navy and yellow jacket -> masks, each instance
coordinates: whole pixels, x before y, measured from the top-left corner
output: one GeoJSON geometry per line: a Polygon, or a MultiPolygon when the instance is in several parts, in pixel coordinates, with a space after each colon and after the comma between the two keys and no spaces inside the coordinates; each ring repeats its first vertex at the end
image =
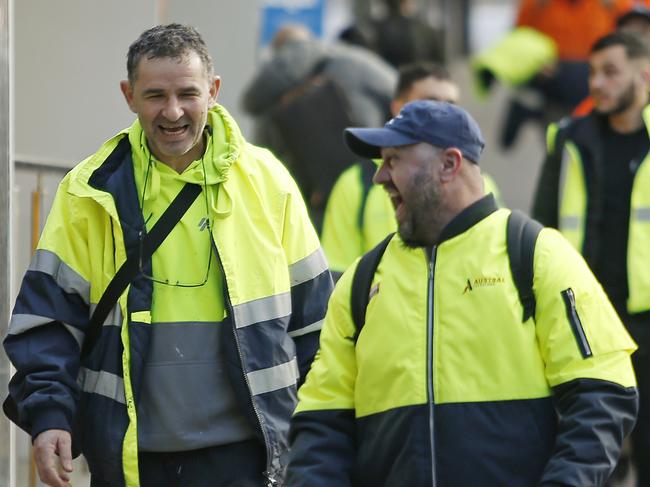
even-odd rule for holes
{"type": "Polygon", "coordinates": [[[432,249],[407,249],[397,236],[390,242],[375,274],[364,327],[354,345],[355,328],[350,313],[350,290],[354,266],[343,275],[331,297],[322,334],[320,351],[299,394],[299,404],[292,420],[291,453],[287,480],[290,487],[347,486],[398,487],[443,486],[480,487],[585,486],[602,486],[615,465],[622,442],[634,424],[638,403],[630,355],[636,347],[580,255],[555,230],[542,229],[536,244],[533,287],[537,304],[535,316],[522,323],[522,309],[509,265],[506,244],[507,210],[499,210],[489,195],[460,213],[444,230],[439,244],[432,249]]]}
{"type": "MultiPolygon", "coordinates": [[[[4,347],[17,371],[10,384],[10,393],[17,404],[22,425],[34,436],[47,429],[75,430],[73,440],[87,459],[93,475],[112,485],[138,486],[137,415],[143,372],[152,328],[143,317],[151,316],[152,282],[140,275],[133,280],[104,324],[96,346],[82,362],[80,356],[88,319],[117,269],[139,246],[138,234],[144,226],[134,179],[133,158],[141,156],[142,147],[132,143],[129,133],[140,130],[138,121],[102,146],[100,150],[73,169],[61,183],[30,268],[26,273],[17,299],[4,347]]],[[[219,105],[209,112],[208,122],[225,142],[225,148],[204,162],[217,177],[218,192],[208,186],[210,218],[214,220],[213,237],[224,280],[226,309],[233,330],[223,348],[227,370],[239,404],[267,449],[267,477],[279,482],[285,469],[289,418],[296,404],[296,385],[307,372],[318,346],[318,338],[332,284],[326,262],[298,189],[285,168],[267,151],[247,144],[231,116],[219,105]]],[[[178,255],[179,266],[188,257],[178,255]]]]}
{"type": "MultiPolygon", "coordinates": [[[[556,228],[582,253],[589,264],[594,264],[600,244],[599,227],[604,209],[601,168],[608,161],[603,161],[601,142],[602,124],[608,122],[601,116],[593,112],[585,117],[566,119],[549,127],[547,135],[547,156],[542,167],[533,207],[533,216],[545,225],[556,228]]],[[[632,191],[629,197],[630,210],[628,242],[626,255],[628,295],[625,309],[630,315],[650,311],[650,273],[646,271],[650,256],[650,152],[637,161],[630,161],[630,166],[634,171],[632,191]]],[[[646,129],[650,134],[650,104],[642,111],[646,129]]]]}

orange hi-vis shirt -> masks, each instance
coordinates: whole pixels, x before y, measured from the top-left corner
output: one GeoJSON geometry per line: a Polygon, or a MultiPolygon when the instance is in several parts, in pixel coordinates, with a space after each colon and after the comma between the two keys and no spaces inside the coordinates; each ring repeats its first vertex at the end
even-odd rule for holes
{"type": "Polygon", "coordinates": [[[616,26],[616,19],[631,8],[636,3],[632,0],[522,0],[517,17],[517,26],[529,26],[547,35],[557,42],[559,60],[576,61],[583,61],[587,60],[591,47],[597,39],[614,30],[616,26]]]}

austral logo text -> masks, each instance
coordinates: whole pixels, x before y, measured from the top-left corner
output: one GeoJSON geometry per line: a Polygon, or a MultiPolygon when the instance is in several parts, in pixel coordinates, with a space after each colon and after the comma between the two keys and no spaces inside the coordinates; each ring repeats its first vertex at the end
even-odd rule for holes
{"type": "Polygon", "coordinates": [[[471,279],[467,278],[466,285],[462,294],[473,291],[478,288],[491,287],[499,284],[503,284],[506,280],[502,277],[476,277],[478,278],[471,279]]]}

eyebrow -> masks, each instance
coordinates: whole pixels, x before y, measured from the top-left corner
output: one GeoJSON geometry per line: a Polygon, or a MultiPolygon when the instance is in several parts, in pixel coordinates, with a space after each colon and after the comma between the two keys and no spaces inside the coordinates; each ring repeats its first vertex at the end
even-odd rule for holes
{"type": "MultiPolygon", "coordinates": [[[[150,88],[143,90],[142,94],[143,96],[154,95],[160,95],[165,94],[166,90],[162,88],[157,88],[153,87],[155,88],[150,88]]],[[[184,94],[191,94],[200,92],[199,88],[195,86],[188,86],[179,89],[177,93],[184,94]]]]}
{"type": "Polygon", "coordinates": [[[149,89],[145,89],[142,94],[144,95],[159,94],[163,94],[164,92],[164,90],[159,88],[147,88],[149,89]]]}

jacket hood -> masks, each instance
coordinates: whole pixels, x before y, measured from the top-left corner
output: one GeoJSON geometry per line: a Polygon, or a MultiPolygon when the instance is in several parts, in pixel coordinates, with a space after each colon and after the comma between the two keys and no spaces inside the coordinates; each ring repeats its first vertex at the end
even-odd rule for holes
{"type": "MultiPolygon", "coordinates": [[[[187,182],[211,186],[227,181],[230,167],[238,160],[245,144],[242,134],[235,121],[225,108],[220,105],[215,105],[208,111],[207,124],[211,127],[204,156],[193,163],[178,177],[187,182]]],[[[147,166],[150,160],[155,160],[149,151],[141,124],[137,118],[130,127],[123,130],[103,144],[98,151],[77,165],[68,175],[69,180],[68,192],[80,197],[91,197],[108,210],[111,215],[115,213],[111,195],[90,185],[89,181],[94,172],[101,167],[125,136],[129,138],[135,172],[147,166]]],[[[156,170],[151,175],[154,189],[159,178],[156,170]]]]}

